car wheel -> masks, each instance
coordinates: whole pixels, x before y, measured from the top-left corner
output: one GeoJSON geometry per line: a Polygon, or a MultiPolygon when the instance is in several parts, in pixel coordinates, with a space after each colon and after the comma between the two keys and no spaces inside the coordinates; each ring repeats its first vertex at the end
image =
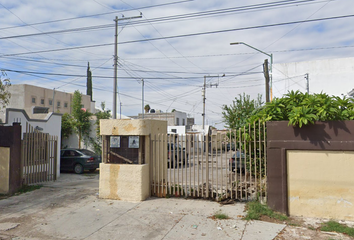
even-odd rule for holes
{"type": "Polygon", "coordinates": [[[74,172],[78,174],[82,174],[84,171],[84,169],[82,165],[80,164],[76,164],[74,167],[74,172]]]}

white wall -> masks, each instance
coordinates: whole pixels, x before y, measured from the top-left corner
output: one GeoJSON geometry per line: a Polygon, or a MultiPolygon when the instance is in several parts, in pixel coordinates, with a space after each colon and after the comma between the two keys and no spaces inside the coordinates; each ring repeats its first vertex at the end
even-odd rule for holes
{"type": "Polygon", "coordinates": [[[176,134],[181,135],[187,134],[186,133],[186,126],[168,126],[168,130],[167,128],[168,133],[173,133],[172,130],[172,129],[176,129],[176,134]]]}
{"type": "MultiPolygon", "coordinates": [[[[62,147],[65,148],[79,148],[79,135],[73,132],[69,137],[62,140],[62,147]]],[[[95,119],[91,119],[90,122],[91,125],[90,134],[89,136],[95,139],[96,137],[96,127],[95,123],[96,121],[95,119]]],[[[82,139],[81,142],[81,148],[86,149],[88,149],[94,151],[94,149],[90,144],[86,144],[84,141],[84,139],[82,139]]]]}
{"type": "Polygon", "coordinates": [[[26,123],[29,123],[32,127],[36,128],[37,127],[42,128],[41,132],[50,134],[50,135],[58,137],[57,150],[58,148],[57,155],[57,177],[61,176],[60,175],[60,158],[61,126],[61,120],[62,114],[53,113],[48,113],[44,119],[30,119],[24,110],[20,109],[15,109],[7,108],[6,111],[6,123],[3,125],[10,126],[14,123],[12,122],[17,122],[21,123],[21,130],[22,128],[21,139],[26,131],[26,123]]]}
{"type": "Polygon", "coordinates": [[[310,93],[319,93],[322,91],[329,95],[341,96],[341,94],[346,94],[354,88],[354,58],[340,58],[338,59],[330,59],[310,61],[300,62],[293,62],[273,65],[273,96],[280,97],[288,92],[288,90],[299,90],[302,92],[306,92],[306,80],[304,76],[307,72],[309,75],[309,87],[310,93]]]}
{"type": "Polygon", "coordinates": [[[175,116],[175,124],[177,127],[177,118],[179,118],[179,122],[178,126],[184,126],[188,124],[187,123],[187,114],[184,112],[176,111],[174,112],[175,116]],[[184,120],[184,125],[183,124],[183,118],[184,120]]]}

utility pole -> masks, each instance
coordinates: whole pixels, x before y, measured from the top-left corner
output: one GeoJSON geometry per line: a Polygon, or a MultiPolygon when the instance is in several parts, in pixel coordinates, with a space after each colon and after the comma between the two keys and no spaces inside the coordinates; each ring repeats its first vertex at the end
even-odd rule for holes
{"type": "Polygon", "coordinates": [[[142,119],[144,119],[144,79],[141,79],[142,85],[142,119]]]}
{"type": "Polygon", "coordinates": [[[54,102],[55,98],[55,88],[53,88],[53,96],[52,100],[53,108],[53,114],[55,111],[55,106],[54,104],[55,100],[54,102]]]}
{"type": "Polygon", "coordinates": [[[129,17],[125,18],[124,17],[119,19],[116,15],[116,18],[114,19],[115,23],[115,35],[114,54],[114,74],[113,93],[113,101],[112,114],[113,119],[116,119],[117,101],[117,76],[118,58],[118,21],[123,20],[128,20],[136,18],[142,18],[141,14],[140,16],[129,17]]]}
{"type": "Polygon", "coordinates": [[[258,49],[250,45],[243,42],[232,42],[234,43],[230,43],[230,45],[235,45],[242,44],[247,46],[253,49],[266,55],[270,57],[269,75],[270,87],[270,101],[272,101],[273,97],[273,92],[272,90],[273,86],[272,82],[273,62],[273,54],[269,54],[258,49]]]}
{"type": "Polygon", "coordinates": [[[122,103],[120,101],[120,120],[121,118],[121,113],[122,103]]]}
{"type": "Polygon", "coordinates": [[[113,97],[113,104],[112,115],[113,119],[116,119],[116,112],[117,94],[117,74],[118,56],[118,17],[116,16],[115,20],[114,18],[115,24],[115,36],[114,55],[114,75],[113,92],[114,92],[113,97]]]}
{"type": "MultiPolygon", "coordinates": [[[[206,89],[207,87],[206,82],[206,78],[209,77],[219,77],[219,75],[215,76],[206,76],[205,74],[204,78],[204,82],[202,90],[203,106],[203,114],[202,112],[203,119],[202,128],[203,126],[203,131],[204,133],[205,123],[205,115],[206,99],[206,89]]],[[[216,86],[217,88],[218,84],[218,83],[214,84],[209,84],[209,87],[216,86]]],[[[223,77],[226,75],[224,74],[221,76],[223,77]]]]}
{"type": "Polygon", "coordinates": [[[270,79],[268,65],[268,59],[265,59],[264,62],[263,66],[263,70],[265,78],[265,90],[266,96],[265,94],[266,102],[270,102],[269,93],[269,85],[270,79]]]}
{"type": "Polygon", "coordinates": [[[305,78],[307,82],[306,88],[307,90],[308,95],[309,93],[309,75],[307,72],[305,75],[305,78]]]}

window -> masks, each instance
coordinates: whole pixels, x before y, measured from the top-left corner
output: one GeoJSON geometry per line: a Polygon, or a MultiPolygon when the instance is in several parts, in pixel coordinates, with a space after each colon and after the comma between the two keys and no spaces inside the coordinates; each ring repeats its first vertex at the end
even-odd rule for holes
{"type": "Polygon", "coordinates": [[[51,99],[49,99],[49,104],[50,106],[53,105],[53,100],[51,99]]]}
{"type": "Polygon", "coordinates": [[[176,125],[179,126],[179,118],[176,118],[176,125]]]}
{"type": "Polygon", "coordinates": [[[185,126],[185,119],[182,120],[182,125],[185,126]]]}
{"type": "Polygon", "coordinates": [[[57,107],[60,108],[61,102],[59,100],[57,103],[57,107]]]}
{"type": "Polygon", "coordinates": [[[41,101],[41,105],[44,105],[44,99],[42,97],[41,101]]]}
{"type": "Polygon", "coordinates": [[[36,98],[34,97],[32,97],[32,103],[36,104],[34,103],[36,103],[36,98]]]}
{"type": "Polygon", "coordinates": [[[64,104],[64,108],[68,108],[68,103],[66,101],[64,104]]]}
{"type": "Polygon", "coordinates": [[[47,107],[35,106],[33,109],[33,114],[40,114],[47,113],[49,112],[49,108],[47,107]]]}

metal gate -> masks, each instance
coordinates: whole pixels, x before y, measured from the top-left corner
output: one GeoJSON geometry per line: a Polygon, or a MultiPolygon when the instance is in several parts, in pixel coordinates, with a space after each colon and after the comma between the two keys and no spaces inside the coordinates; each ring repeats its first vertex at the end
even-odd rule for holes
{"type": "Polygon", "coordinates": [[[33,184],[43,182],[56,180],[57,164],[57,136],[51,136],[47,133],[42,133],[36,130],[26,122],[26,131],[23,135],[22,146],[22,174],[23,184],[33,184]]]}
{"type": "Polygon", "coordinates": [[[151,136],[151,161],[150,165],[151,187],[152,195],[160,197],[173,196],[193,197],[214,199],[217,201],[227,199],[250,200],[257,199],[265,201],[266,197],[266,151],[265,124],[256,122],[238,130],[219,132],[211,135],[193,134],[180,135],[164,134],[155,135],[151,136]]]}

